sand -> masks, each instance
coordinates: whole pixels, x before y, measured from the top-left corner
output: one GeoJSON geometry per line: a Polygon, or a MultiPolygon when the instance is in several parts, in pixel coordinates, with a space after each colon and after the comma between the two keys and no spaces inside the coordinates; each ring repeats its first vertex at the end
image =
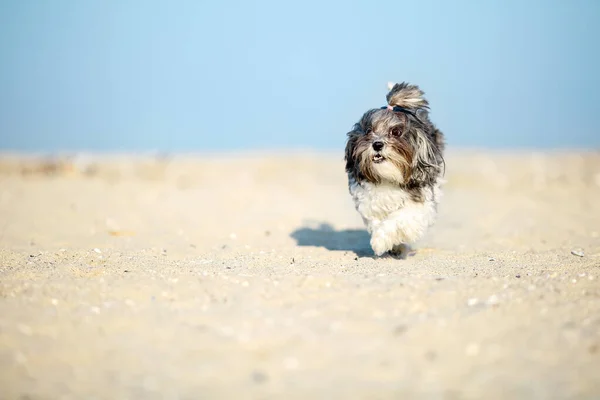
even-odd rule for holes
{"type": "Polygon", "coordinates": [[[445,193],[437,223],[408,260],[374,259],[367,235],[348,195],[342,155],[304,152],[217,155],[29,157],[5,154],[0,159],[0,399],[205,399],[212,398],[469,399],[509,399],[600,398],[600,152],[501,152],[456,150],[448,154],[445,193]]]}

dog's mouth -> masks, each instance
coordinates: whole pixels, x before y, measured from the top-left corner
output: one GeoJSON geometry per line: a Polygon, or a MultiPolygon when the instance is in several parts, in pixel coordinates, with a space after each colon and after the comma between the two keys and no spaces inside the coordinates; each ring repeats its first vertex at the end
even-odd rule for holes
{"type": "Polygon", "coordinates": [[[377,164],[382,162],[385,161],[385,157],[380,153],[376,153],[373,157],[373,162],[377,164]]]}

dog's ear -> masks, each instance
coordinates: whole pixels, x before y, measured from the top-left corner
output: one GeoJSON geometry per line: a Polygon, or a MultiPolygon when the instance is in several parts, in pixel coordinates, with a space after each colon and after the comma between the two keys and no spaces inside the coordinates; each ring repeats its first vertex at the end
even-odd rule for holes
{"type": "Polygon", "coordinates": [[[442,153],[443,149],[443,136],[441,132],[432,126],[432,134],[430,135],[424,132],[418,131],[417,134],[411,137],[411,142],[414,152],[411,175],[410,184],[418,186],[434,184],[439,175],[443,172],[443,168],[444,162],[442,153]]]}
{"type": "Polygon", "coordinates": [[[351,131],[347,133],[347,141],[345,151],[345,160],[346,164],[345,168],[347,173],[353,173],[356,171],[355,167],[357,162],[355,158],[354,149],[355,151],[356,142],[360,133],[359,132],[360,127],[357,123],[351,131]]]}
{"type": "Polygon", "coordinates": [[[410,109],[425,109],[429,107],[428,101],[423,97],[424,93],[418,86],[409,84],[405,82],[393,84],[388,82],[389,91],[386,97],[388,104],[393,107],[398,106],[410,109]]]}

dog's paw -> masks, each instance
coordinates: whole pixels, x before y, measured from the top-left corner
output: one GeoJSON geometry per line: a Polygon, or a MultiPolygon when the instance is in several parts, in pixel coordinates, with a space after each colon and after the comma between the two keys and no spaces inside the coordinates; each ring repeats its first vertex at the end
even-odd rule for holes
{"type": "Polygon", "coordinates": [[[370,243],[372,248],[374,252],[377,257],[380,257],[387,253],[390,249],[389,245],[385,239],[377,236],[373,236],[371,239],[370,243]]]}
{"type": "Polygon", "coordinates": [[[389,252],[390,256],[394,258],[401,259],[403,260],[415,254],[415,253],[408,244],[398,244],[400,245],[395,245],[389,252]]]}

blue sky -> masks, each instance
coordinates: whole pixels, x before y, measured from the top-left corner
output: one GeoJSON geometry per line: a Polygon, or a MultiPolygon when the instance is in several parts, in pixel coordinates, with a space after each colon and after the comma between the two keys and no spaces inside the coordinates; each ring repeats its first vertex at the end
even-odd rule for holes
{"type": "Polygon", "coordinates": [[[367,108],[384,105],[387,81],[410,81],[425,90],[432,106],[431,116],[453,147],[599,148],[598,118],[600,112],[600,2],[591,0],[503,1],[322,1],[290,2],[264,1],[84,1],[0,0],[0,149],[31,151],[213,151],[293,148],[330,150],[343,148],[346,132],[367,108]]]}

